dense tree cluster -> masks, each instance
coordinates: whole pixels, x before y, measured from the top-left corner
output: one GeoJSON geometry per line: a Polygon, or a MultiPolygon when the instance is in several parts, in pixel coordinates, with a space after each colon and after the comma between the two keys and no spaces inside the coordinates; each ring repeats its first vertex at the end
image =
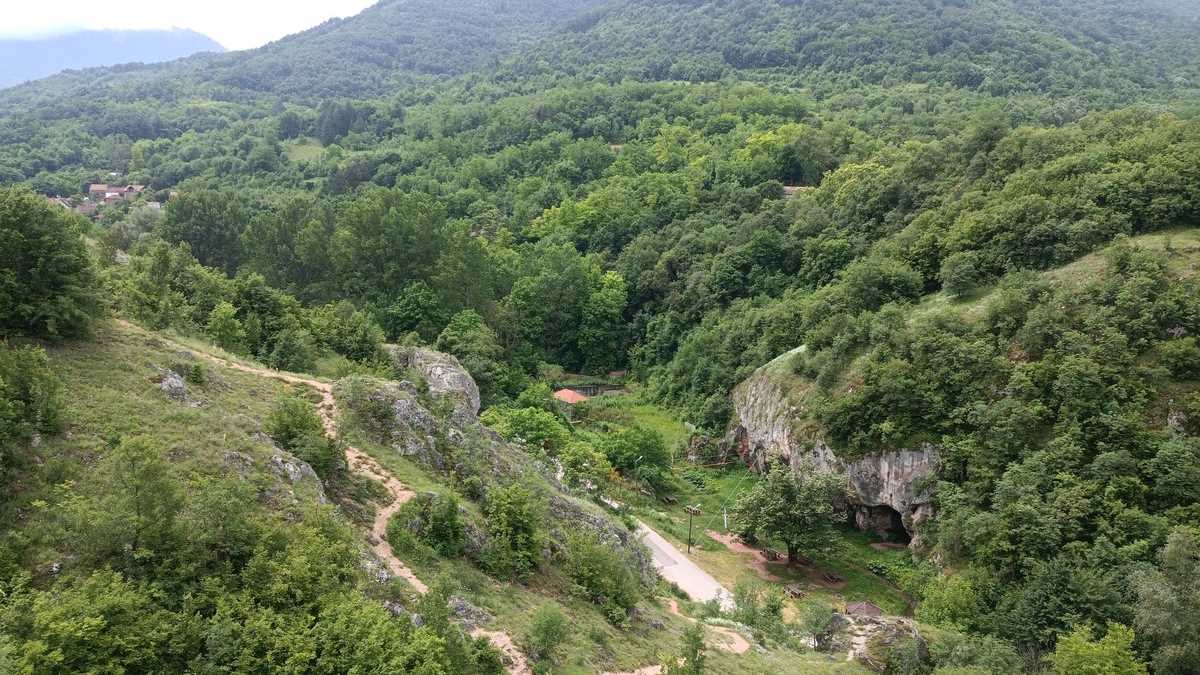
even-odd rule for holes
{"type": "Polygon", "coordinates": [[[58,207],[46,203],[44,199],[25,189],[0,187],[0,336],[25,336],[54,338],[75,337],[85,333],[89,322],[98,312],[99,304],[93,267],[81,236],[81,223],[58,207]]]}

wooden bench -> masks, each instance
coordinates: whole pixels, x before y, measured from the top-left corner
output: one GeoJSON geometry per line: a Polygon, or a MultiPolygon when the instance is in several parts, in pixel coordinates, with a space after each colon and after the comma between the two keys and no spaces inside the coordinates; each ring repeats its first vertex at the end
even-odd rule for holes
{"type": "Polygon", "coordinates": [[[779,552],[771,548],[766,548],[763,552],[764,557],[768,560],[772,561],[776,561],[780,559],[780,555],[779,552]]]}

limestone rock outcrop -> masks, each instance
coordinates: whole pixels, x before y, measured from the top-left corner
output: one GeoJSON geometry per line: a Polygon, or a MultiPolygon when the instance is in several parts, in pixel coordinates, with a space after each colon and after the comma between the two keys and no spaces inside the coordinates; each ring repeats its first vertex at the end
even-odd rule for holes
{"type": "Polygon", "coordinates": [[[732,396],[735,411],[733,423],[721,446],[727,452],[736,451],[751,467],[761,471],[774,461],[782,461],[797,469],[807,464],[820,471],[844,475],[849,485],[848,500],[859,528],[877,530],[882,534],[899,533],[901,528],[908,537],[918,538],[918,526],[933,513],[933,490],[939,459],[938,449],[928,443],[915,448],[881,449],[859,457],[840,457],[828,443],[800,391],[812,385],[790,372],[790,360],[797,350],[788,353],[761,368],[736,388],[732,396]]]}
{"type": "Polygon", "coordinates": [[[427,382],[429,394],[434,398],[440,400],[448,400],[452,403],[455,422],[460,425],[467,424],[476,419],[481,405],[480,393],[477,385],[469,373],[454,356],[437,351],[415,347],[404,347],[389,344],[387,350],[392,360],[393,367],[399,371],[411,369],[427,382]]]}
{"type": "MultiPolygon", "coordinates": [[[[400,348],[390,350],[398,374],[405,373],[423,378],[429,387],[424,391],[408,381],[394,381],[354,375],[335,384],[335,398],[357,416],[372,439],[438,473],[452,474],[465,483],[468,497],[474,489],[485,493],[491,486],[517,480],[544,481],[548,509],[547,522],[551,546],[562,549],[572,532],[592,531],[605,543],[626,549],[648,583],[655,574],[651,558],[631,531],[597,506],[568,493],[554,477],[554,464],[528,454],[520,445],[510,443],[478,420],[479,391],[470,375],[450,356],[428,350],[400,348]]],[[[478,558],[487,546],[487,523],[464,517],[466,555],[478,558]]]]}
{"type": "Polygon", "coordinates": [[[927,641],[913,621],[905,618],[882,616],[878,617],[835,613],[829,625],[821,635],[814,637],[816,650],[840,656],[844,653],[846,661],[853,661],[874,672],[888,672],[889,652],[905,644],[910,648],[906,651],[914,652],[918,663],[926,665],[930,663],[927,641]]]}

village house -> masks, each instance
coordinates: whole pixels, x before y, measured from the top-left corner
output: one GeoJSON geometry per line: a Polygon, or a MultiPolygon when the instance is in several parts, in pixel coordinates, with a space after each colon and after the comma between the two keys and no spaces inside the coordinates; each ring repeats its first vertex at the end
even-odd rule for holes
{"type": "Polygon", "coordinates": [[[145,190],[145,186],[134,184],[125,185],[89,184],[88,195],[92,200],[109,204],[119,201],[128,200],[135,198],[145,190]]]}
{"type": "Polygon", "coordinates": [[[571,389],[564,388],[554,392],[553,397],[558,400],[568,404],[573,405],[588,401],[589,397],[571,389]]]}

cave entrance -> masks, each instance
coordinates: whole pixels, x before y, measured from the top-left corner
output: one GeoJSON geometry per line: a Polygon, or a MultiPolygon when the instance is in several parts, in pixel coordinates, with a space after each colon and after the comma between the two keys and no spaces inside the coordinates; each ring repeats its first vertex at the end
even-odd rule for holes
{"type": "Polygon", "coordinates": [[[886,504],[876,506],[860,506],[856,511],[856,523],[860,529],[873,531],[886,542],[906,545],[910,543],[911,538],[903,523],[901,514],[886,504]]]}

